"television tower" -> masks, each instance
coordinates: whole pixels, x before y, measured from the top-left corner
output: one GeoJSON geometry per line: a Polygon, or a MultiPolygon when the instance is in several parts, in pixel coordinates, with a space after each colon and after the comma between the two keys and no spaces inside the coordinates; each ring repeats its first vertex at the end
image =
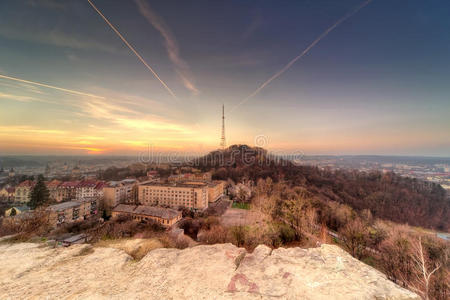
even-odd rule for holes
{"type": "Polygon", "coordinates": [[[225,130],[225,123],[224,108],[224,104],[222,107],[222,127],[221,140],[220,145],[221,149],[225,149],[226,147],[225,130]]]}

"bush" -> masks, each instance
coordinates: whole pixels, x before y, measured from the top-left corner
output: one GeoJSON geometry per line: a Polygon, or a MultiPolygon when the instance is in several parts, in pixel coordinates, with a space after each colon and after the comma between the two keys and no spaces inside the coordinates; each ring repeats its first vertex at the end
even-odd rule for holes
{"type": "Polygon", "coordinates": [[[16,235],[14,239],[20,241],[24,241],[30,239],[31,237],[44,235],[52,229],[49,223],[48,213],[44,210],[39,209],[29,213],[24,213],[14,217],[3,218],[0,228],[0,236],[11,235],[15,234],[16,235]]]}
{"type": "Polygon", "coordinates": [[[287,225],[280,225],[279,228],[279,236],[282,243],[285,244],[292,242],[296,240],[296,233],[294,229],[287,225]]]}
{"type": "Polygon", "coordinates": [[[206,244],[215,244],[231,242],[229,235],[228,229],[220,225],[214,225],[208,230],[202,231],[199,235],[199,241],[206,244]]]}

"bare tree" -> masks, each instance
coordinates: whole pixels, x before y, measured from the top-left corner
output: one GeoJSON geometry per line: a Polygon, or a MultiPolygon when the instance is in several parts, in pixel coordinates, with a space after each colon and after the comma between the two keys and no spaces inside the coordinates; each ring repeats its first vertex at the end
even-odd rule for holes
{"type": "Polygon", "coordinates": [[[415,271],[417,279],[417,283],[411,283],[411,288],[413,289],[423,297],[421,298],[428,300],[429,298],[429,291],[430,281],[434,273],[441,268],[441,264],[438,262],[431,262],[426,252],[423,248],[421,236],[418,240],[416,243],[412,243],[412,249],[413,251],[411,256],[413,261],[413,267],[415,271]]]}

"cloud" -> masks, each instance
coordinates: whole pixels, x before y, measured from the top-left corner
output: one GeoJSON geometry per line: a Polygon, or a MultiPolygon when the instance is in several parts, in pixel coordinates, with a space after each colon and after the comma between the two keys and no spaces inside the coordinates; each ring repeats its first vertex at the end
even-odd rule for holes
{"type": "Polygon", "coordinates": [[[260,11],[257,11],[252,18],[251,22],[250,23],[247,28],[246,28],[242,34],[242,38],[245,39],[249,38],[255,31],[261,27],[263,23],[263,19],[260,11]]]}
{"type": "Polygon", "coordinates": [[[159,31],[165,41],[165,46],[170,59],[174,65],[176,69],[177,74],[180,78],[184,86],[194,94],[198,94],[199,91],[195,84],[190,71],[189,65],[181,58],[178,44],[175,38],[170,29],[166,24],[163,19],[154,12],[146,1],[142,0],[135,0],[138,7],[139,11],[155,29],[159,31]]]}
{"type": "Polygon", "coordinates": [[[18,95],[8,94],[0,92],[0,99],[4,99],[16,101],[23,102],[29,102],[37,100],[37,99],[32,97],[26,96],[22,96],[18,95]]]}
{"type": "Polygon", "coordinates": [[[102,42],[85,37],[81,37],[61,31],[58,29],[47,29],[26,27],[22,24],[12,24],[15,26],[8,26],[4,24],[0,24],[0,36],[2,36],[9,39],[36,43],[80,50],[94,50],[101,51],[113,54],[120,54],[124,52],[122,50],[102,42]]]}

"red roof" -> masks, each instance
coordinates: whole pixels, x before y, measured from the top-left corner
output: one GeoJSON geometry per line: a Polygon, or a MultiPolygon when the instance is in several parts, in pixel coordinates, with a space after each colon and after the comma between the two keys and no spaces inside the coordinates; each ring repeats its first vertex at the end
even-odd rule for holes
{"type": "Polygon", "coordinates": [[[78,181],[66,181],[68,182],[63,182],[60,186],[60,187],[67,188],[73,188],[77,187],[80,182],[78,181]]]}
{"type": "Polygon", "coordinates": [[[99,181],[95,187],[95,189],[99,190],[103,189],[103,187],[107,186],[106,182],[100,181],[99,181]]]}
{"type": "Polygon", "coordinates": [[[97,182],[92,180],[84,180],[80,182],[77,187],[95,187],[97,184],[97,182]]]}
{"type": "Polygon", "coordinates": [[[12,193],[16,192],[15,191],[15,188],[13,187],[8,187],[10,188],[6,188],[6,191],[11,194],[12,193]]]}
{"type": "Polygon", "coordinates": [[[61,181],[54,179],[56,180],[49,181],[51,182],[46,182],[46,186],[50,188],[50,187],[54,188],[52,187],[58,187],[61,183],[61,181]]]}
{"type": "Polygon", "coordinates": [[[34,187],[35,183],[36,184],[35,182],[30,180],[27,180],[22,182],[16,187],[34,187]]]}

